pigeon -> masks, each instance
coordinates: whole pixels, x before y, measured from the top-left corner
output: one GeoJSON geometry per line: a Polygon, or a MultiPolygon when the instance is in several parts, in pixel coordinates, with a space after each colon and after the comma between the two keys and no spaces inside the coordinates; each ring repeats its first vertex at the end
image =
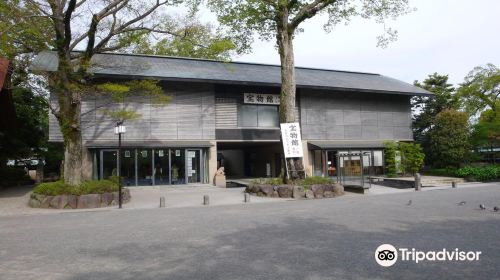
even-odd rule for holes
{"type": "Polygon", "coordinates": [[[409,200],[407,204],[405,205],[410,206],[412,204],[412,200],[409,200]]]}
{"type": "Polygon", "coordinates": [[[498,206],[494,206],[496,207],[493,207],[493,211],[496,212],[500,211],[500,208],[498,206]]]}
{"type": "Polygon", "coordinates": [[[460,205],[458,206],[462,206],[466,204],[466,201],[462,201],[456,204],[460,205]]]}
{"type": "Polygon", "coordinates": [[[479,206],[480,210],[485,210],[486,208],[484,204],[480,204],[479,206]]]}

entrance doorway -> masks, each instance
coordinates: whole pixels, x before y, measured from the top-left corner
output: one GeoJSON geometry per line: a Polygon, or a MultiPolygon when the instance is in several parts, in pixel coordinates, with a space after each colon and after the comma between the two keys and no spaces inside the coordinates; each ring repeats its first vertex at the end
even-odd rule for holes
{"type": "Polygon", "coordinates": [[[198,149],[194,150],[188,149],[190,150],[187,150],[186,158],[187,182],[190,183],[199,183],[201,180],[201,150],[198,149]]]}
{"type": "Polygon", "coordinates": [[[101,150],[100,159],[101,157],[101,164],[100,169],[101,173],[101,179],[108,179],[112,176],[117,176],[118,159],[117,154],[117,150],[101,150]]]}

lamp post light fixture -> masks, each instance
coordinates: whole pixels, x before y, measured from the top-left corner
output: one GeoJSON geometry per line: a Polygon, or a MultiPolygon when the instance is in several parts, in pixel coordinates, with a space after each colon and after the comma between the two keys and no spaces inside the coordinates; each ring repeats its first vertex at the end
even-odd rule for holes
{"type": "Polygon", "coordinates": [[[119,208],[122,208],[122,187],[120,169],[121,171],[121,141],[122,133],[123,135],[126,131],[126,127],[123,125],[123,121],[121,121],[116,123],[115,132],[115,134],[118,134],[118,158],[117,156],[118,163],[117,174],[118,178],[119,196],[119,208]]]}

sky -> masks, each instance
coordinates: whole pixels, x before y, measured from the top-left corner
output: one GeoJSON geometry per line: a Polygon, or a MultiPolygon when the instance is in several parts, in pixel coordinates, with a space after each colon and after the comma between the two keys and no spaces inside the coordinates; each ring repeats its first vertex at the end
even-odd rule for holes
{"type": "MultiPolygon", "coordinates": [[[[454,84],[461,83],[466,75],[476,66],[492,63],[500,68],[500,0],[412,0],[410,4],[418,10],[391,22],[387,25],[399,31],[399,39],[384,49],[376,47],[377,42],[376,37],[383,32],[383,26],[375,23],[373,20],[355,19],[347,26],[337,26],[330,34],[323,31],[323,25],[326,21],[325,17],[313,18],[300,25],[306,30],[294,39],[295,62],[296,66],[378,73],[411,83],[415,80],[423,80],[431,73],[448,74],[450,82],[454,84]]],[[[275,42],[264,42],[256,40],[250,53],[232,59],[236,61],[279,64],[279,55],[274,47],[275,42]]]]}

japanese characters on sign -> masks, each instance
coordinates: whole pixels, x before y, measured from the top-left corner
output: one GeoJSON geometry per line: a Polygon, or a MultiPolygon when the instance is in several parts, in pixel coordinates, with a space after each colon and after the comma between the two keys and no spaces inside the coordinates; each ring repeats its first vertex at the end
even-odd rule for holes
{"type": "Polygon", "coordinates": [[[285,158],[303,157],[303,152],[301,138],[300,128],[299,123],[295,122],[295,123],[280,123],[281,129],[281,133],[283,142],[283,146],[285,155],[285,158]]]}
{"type": "Polygon", "coordinates": [[[244,103],[254,104],[273,105],[279,105],[280,103],[280,96],[275,94],[271,94],[251,93],[244,93],[244,103]]]}

